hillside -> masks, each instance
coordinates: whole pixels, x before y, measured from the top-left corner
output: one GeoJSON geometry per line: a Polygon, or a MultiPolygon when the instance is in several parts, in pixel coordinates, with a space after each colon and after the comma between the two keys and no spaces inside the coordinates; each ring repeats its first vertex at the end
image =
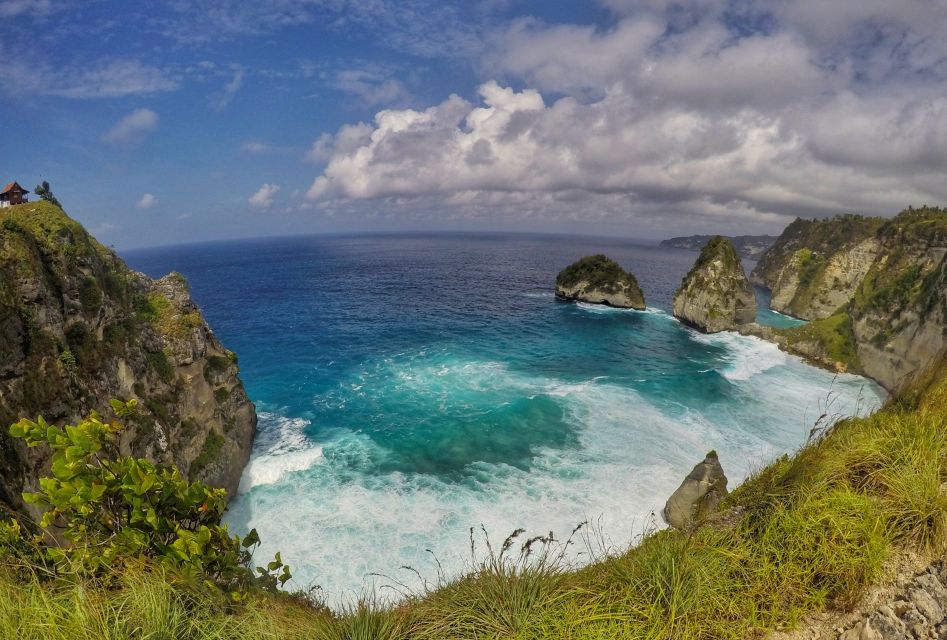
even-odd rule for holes
{"type": "MultiPolygon", "coordinates": [[[[740,256],[747,259],[756,260],[777,240],[777,236],[763,235],[745,235],[741,236],[727,236],[740,256]]],[[[693,236],[676,237],[660,241],[659,246],[667,248],[679,248],[698,252],[715,236],[711,235],[691,235],[693,236]]]]}
{"type": "MultiPolygon", "coordinates": [[[[112,398],[140,398],[142,407],[124,434],[122,446],[129,454],[176,466],[187,476],[235,491],[248,456],[256,424],[256,414],[237,375],[236,356],[221,346],[189,295],[184,277],[174,273],[156,281],[129,269],[113,252],[100,244],[59,208],[45,201],[0,209],[0,423],[7,426],[24,416],[42,416],[56,424],[74,421],[94,409],[102,412],[112,398]]],[[[4,427],[0,440],[0,501],[19,508],[22,489],[35,487],[39,477],[46,472],[48,451],[12,443],[4,427]]]]}

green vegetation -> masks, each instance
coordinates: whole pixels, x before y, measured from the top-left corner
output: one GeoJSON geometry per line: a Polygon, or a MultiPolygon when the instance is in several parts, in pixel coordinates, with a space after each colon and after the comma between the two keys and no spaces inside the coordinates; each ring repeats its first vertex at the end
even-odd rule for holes
{"type": "Polygon", "coordinates": [[[847,371],[857,371],[859,366],[857,347],[852,325],[852,318],[844,308],[827,318],[815,320],[801,326],[776,331],[787,338],[787,342],[790,347],[803,342],[817,343],[830,361],[844,365],[847,371]]]}
{"type": "MultiPolygon", "coordinates": [[[[59,427],[47,424],[41,417],[36,421],[22,419],[10,428],[11,437],[23,439],[30,446],[48,446],[52,452],[50,464],[52,476],[40,480],[40,492],[23,494],[24,501],[43,510],[39,525],[46,533],[32,538],[33,549],[24,537],[14,537],[21,529],[14,520],[0,529],[0,539],[13,540],[0,555],[10,555],[10,548],[30,566],[19,568],[30,573],[41,569],[44,576],[77,578],[108,588],[117,576],[116,569],[127,563],[151,563],[205,588],[214,587],[229,601],[240,602],[252,587],[274,588],[290,579],[289,569],[277,558],[256,575],[249,566],[253,550],[260,542],[254,530],[243,540],[231,536],[220,521],[226,505],[226,492],[197,482],[185,482],[175,467],[157,467],[146,460],[120,456],[119,435],[123,428],[118,422],[105,422],[95,412],[78,424],[59,427]]],[[[112,400],[112,408],[118,417],[132,417],[138,409],[134,400],[127,403],[112,400]]]]}
{"type": "MultiPolygon", "coordinates": [[[[806,250],[815,255],[824,263],[827,258],[845,247],[875,236],[887,220],[880,218],[846,214],[827,219],[808,219],[797,218],[785,229],[779,238],[761,257],[753,273],[771,288],[776,284],[780,269],[802,250],[806,250]]],[[[818,282],[821,274],[820,265],[812,263],[809,267],[810,282],[818,282]]]]}
{"type": "Polygon", "coordinates": [[[135,303],[136,310],[140,319],[153,325],[162,336],[181,338],[187,337],[191,330],[201,326],[202,320],[198,311],[182,313],[162,294],[158,292],[152,292],[147,295],[143,295],[136,298],[135,303]]]}
{"type": "MultiPolygon", "coordinates": [[[[897,317],[902,310],[911,309],[917,310],[922,319],[938,308],[947,316],[947,299],[943,294],[947,277],[943,269],[944,262],[929,262],[924,252],[930,247],[940,247],[947,243],[947,209],[928,207],[918,209],[908,208],[883,226],[879,234],[886,243],[899,249],[890,253],[885,261],[876,263],[866,276],[856,294],[853,304],[853,312],[859,316],[872,312],[882,313],[891,317],[897,317]]],[[[877,335],[884,336],[898,327],[887,326],[877,335]]]]}
{"type": "MultiPolygon", "coordinates": [[[[300,596],[270,594],[250,587],[245,598],[236,603],[225,591],[182,573],[177,562],[165,562],[158,546],[150,555],[141,552],[135,535],[128,536],[135,560],[123,561],[124,570],[99,581],[64,571],[51,578],[28,557],[23,540],[0,530],[0,553],[17,560],[0,569],[0,625],[18,639],[162,637],[187,638],[359,638],[383,640],[514,638],[626,639],[637,638],[741,638],[797,623],[805,612],[825,607],[850,608],[865,588],[881,576],[885,559],[898,550],[919,549],[938,554],[947,550],[947,497],[939,490],[947,474],[947,377],[935,371],[908,405],[894,401],[871,417],[845,420],[815,432],[811,442],[795,455],[781,457],[738,487],[704,526],[689,534],[668,530],[650,533],[633,549],[574,571],[561,563],[562,543],[546,537],[523,541],[519,530],[472,567],[470,573],[388,607],[370,598],[336,615],[300,596]]],[[[118,490],[125,504],[132,504],[143,484],[133,478],[125,481],[138,490],[118,490]]],[[[146,516],[124,526],[149,527],[146,516]]],[[[79,436],[60,452],[83,444],[79,436]]],[[[154,486],[140,494],[151,500],[154,486]]],[[[81,521],[99,518],[98,510],[81,521]]],[[[56,437],[72,438],[68,429],[56,437]]]]}
{"type": "Polygon", "coordinates": [[[44,201],[48,202],[57,207],[61,207],[60,203],[53,193],[48,181],[43,181],[41,184],[36,186],[34,192],[37,195],[44,201]]]}
{"type": "Polygon", "coordinates": [[[601,290],[606,293],[618,293],[623,287],[628,287],[635,291],[639,291],[639,285],[634,275],[622,269],[620,265],[603,254],[584,257],[568,266],[559,273],[556,280],[557,286],[567,288],[572,287],[581,282],[587,282],[589,289],[601,290]]]}
{"type": "Polygon", "coordinates": [[[219,458],[220,452],[225,440],[223,436],[213,431],[207,435],[200,453],[194,460],[191,465],[190,470],[192,476],[197,476],[205,469],[207,465],[215,461],[219,458]]]}

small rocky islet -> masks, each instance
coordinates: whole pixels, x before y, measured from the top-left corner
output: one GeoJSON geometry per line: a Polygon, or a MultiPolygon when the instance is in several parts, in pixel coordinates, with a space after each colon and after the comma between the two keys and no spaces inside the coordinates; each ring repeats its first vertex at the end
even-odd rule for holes
{"type": "Polygon", "coordinates": [[[585,302],[623,308],[642,310],[646,308],[644,295],[634,275],[624,269],[615,261],[602,254],[584,257],[560,271],[556,279],[555,294],[558,299],[585,302]]]}
{"type": "Polygon", "coordinates": [[[730,330],[755,321],[757,312],[754,290],[743,269],[740,258],[731,242],[722,236],[715,236],[703,247],[695,264],[684,278],[673,299],[673,315],[684,323],[706,333],[730,330]]]}

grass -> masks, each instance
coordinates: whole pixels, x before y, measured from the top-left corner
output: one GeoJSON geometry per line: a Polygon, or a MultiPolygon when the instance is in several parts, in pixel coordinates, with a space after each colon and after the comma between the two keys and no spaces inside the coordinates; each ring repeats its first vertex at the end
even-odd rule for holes
{"type": "Polygon", "coordinates": [[[233,612],[213,593],[184,583],[154,567],[139,567],[124,571],[120,587],[102,591],[80,582],[60,584],[0,571],[0,635],[18,640],[74,638],[298,638],[334,640],[521,639],[742,638],[797,624],[805,613],[827,607],[846,609],[854,605],[866,587],[881,578],[885,559],[895,550],[908,548],[942,552],[947,548],[947,499],[940,488],[947,476],[947,405],[940,401],[947,385],[939,376],[907,408],[895,401],[870,417],[843,420],[792,456],[783,456],[753,475],[726,499],[720,509],[731,517],[687,534],[666,529],[648,534],[634,548],[578,569],[563,564],[560,544],[545,538],[525,544],[518,532],[471,566],[470,572],[391,605],[369,597],[336,614],[297,598],[257,595],[233,612]]]}
{"type": "Polygon", "coordinates": [[[857,371],[859,367],[859,361],[856,342],[852,324],[852,319],[847,310],[841,309],[827,318],[817,319],[801,326],[778,330],[787,340],[790,347],[799,342],[813,342],[819,344],[828,359],[834,363],[841,363],[847,371],[857,371]]]}

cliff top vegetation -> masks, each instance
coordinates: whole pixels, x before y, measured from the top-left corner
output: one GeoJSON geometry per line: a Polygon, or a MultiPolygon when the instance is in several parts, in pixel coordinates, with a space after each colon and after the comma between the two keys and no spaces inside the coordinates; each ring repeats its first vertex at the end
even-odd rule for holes
{"type": "Polygon", "coordinates": [[[584,281],[588,283],[590,289],[601,290],[607,292],[616,292],[624,285],[638,289],[638,283],[634,275],[626,271],[616,262],[603,254],[597,254],[590,256],[584,257],[568,266],[559,273],[556,280],[556,285],[564,287],[570,287],[584,281]]]}

